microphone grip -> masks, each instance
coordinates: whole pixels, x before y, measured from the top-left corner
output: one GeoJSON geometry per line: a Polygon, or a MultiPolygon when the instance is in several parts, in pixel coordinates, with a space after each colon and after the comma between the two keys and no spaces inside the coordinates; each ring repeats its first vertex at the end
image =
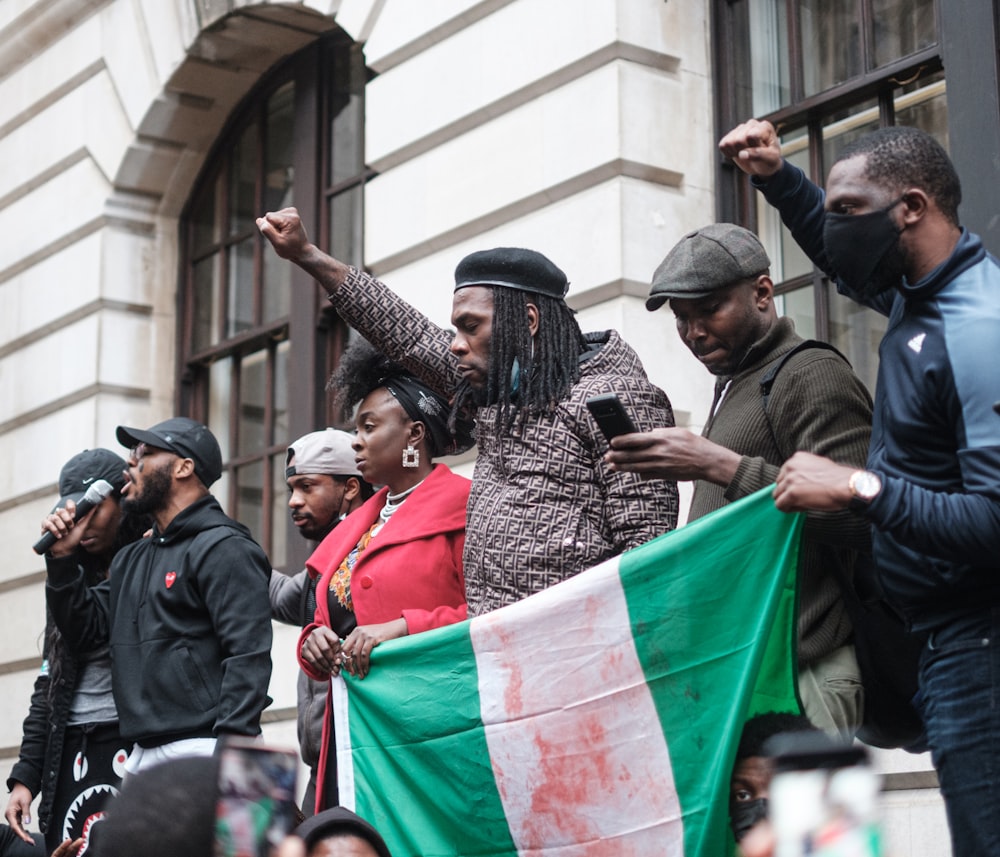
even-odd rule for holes
{"type": "MultiPolygon", "coordinates": [[[[85,495],[76,505],[74,517],[74,522],[78,521],[103,500],[103,498],[94,499],[85,495]]],[[[38,541],[33,545],[33,549],[36,554],[43,555],[49,551],[58,539],[56,535],[50,531],[46,531],[38,541]]]]}

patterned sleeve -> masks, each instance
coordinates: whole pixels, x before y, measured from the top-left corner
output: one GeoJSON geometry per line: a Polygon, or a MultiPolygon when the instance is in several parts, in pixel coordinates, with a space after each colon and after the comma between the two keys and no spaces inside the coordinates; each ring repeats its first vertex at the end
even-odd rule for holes
{"type": "MultiPolygon", "coordinates": [[[[679,508],[678,488],[675,481],[658,479],[644,479],[637,473],[623,471],[613,472],[602,459],[609,445],[580,399],[579,431],[585,444],[593,450],[604,500],[604,522],[609,530],[607,534],[617,553],[631,549],[676,528],[679,508]]],[[[642,372],[631,375],[605,377],[598,383],[587,385],[582,398],[608,393],[617,394],[640,433],[663,427],[672,427],[675,423],[672,407],[665,393],[649,381],[642,372]]]]}
{"type": "Polygon", "coordinates": [[[347,279],[330,299],[336,310],[347,323],[393,360],[399,363],[442,395],[452,396],[457,379],[457,361],[450,351],[451,333],[437,325],[382,283],[352,267],[347,279]]]}

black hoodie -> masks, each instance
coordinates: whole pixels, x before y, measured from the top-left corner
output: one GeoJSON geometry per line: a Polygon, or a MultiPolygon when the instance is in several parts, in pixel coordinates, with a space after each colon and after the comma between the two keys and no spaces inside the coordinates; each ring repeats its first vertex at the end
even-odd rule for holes
{"type": "Polygon", "coordinates": [[[270,652],[272,636],[268,590],[270,562],[247,528],[226,516],[213,496],[207,495],[181,511],[164,530],[120,550],[112,563],[109,580],[96,587],[87,587],[73,557],[48,560],[47,598],[53,616],[70,647],[86,652],[110,640],[113,671],[113,692],[119,713],[122,736],[148,748],[184,738],[217,736],[226,733],[258,735],[261,712],[270,702],[267,691],[271,670],[270,652]]]}

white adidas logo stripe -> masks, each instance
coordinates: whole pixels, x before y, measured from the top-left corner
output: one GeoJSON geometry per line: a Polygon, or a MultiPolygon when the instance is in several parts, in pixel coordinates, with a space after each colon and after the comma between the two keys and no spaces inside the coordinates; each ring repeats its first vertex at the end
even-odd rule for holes
{"type": "Polygon", "coordinates": [[[919,354],[921,352],[923,343],[927,333],[922,332],[909,340],[907,344],[914,352],[919,354]]]}

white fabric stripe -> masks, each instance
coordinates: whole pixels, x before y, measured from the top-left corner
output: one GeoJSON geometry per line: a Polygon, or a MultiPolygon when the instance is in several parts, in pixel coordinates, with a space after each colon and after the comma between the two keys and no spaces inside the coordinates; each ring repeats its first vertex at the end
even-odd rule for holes
{"type": "Polygon", "coordinates": [[[350,735],[349,706],[348,691],[344,680],[341,676],[331,677],[330,682],[331,697],[330,697],[335,733],[337,764],[338,793],[340,805],[354,811],[355,807],[355,780],[350,735]]]}
{"type": "Polygon", "coordinates": [[[632,641],[629,617],[618,573],[618,559],[611,561],[503,610],[473,619],[469,630],[477,660],[482,717],[496,781],[514,842],[520,854],[571,855],[682,855],[683,827],[666,741],[632,641]]]}

